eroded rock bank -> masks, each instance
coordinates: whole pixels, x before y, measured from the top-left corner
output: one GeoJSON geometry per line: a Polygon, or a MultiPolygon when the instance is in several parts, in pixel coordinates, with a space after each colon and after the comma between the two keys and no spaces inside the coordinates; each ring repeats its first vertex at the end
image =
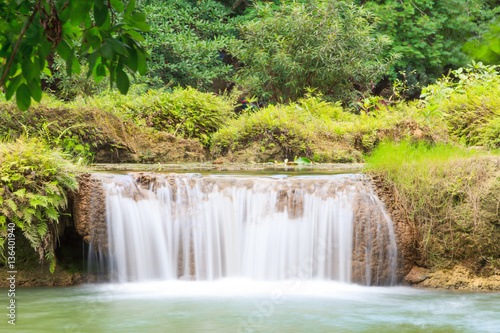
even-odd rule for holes
{"type": "Polygon", "coordinates": [[[498,207],[500,206],[500,168],[499,159],[495,157],[484,157],[452,161],[444,169],[434,170],[429,166],[428,179],[416,185],[424,195],[420,200],[427,200],[419,211],[414,211],[418,204],[393,182],[381,175],[373,175],[378,195],[386,205],[394,224],[398,241],[398,248],[404,256],[400,268],[405,276],[402,283],[416,287],[480,291],[500,291],[500,254],[497,241],[500,236],[500,219],[498,207]]]}

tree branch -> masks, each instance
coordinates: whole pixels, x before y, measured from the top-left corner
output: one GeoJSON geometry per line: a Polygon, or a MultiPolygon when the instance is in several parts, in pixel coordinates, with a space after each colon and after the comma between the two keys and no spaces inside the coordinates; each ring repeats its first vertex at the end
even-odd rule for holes
{"type": "Polygon", "coordinates": [[[245,0],[236,0],[234,4],[232,5],[231,10],[232,11],[233,11],[245,0]]]}
{"type": "Polygon", "coordinates": [[[0,80],[0,86],[1,88],[4,84],[6,79],[9,72],[18,49],[21,41],[24,36],[24,35],[31,24],[32,23],[35,16],[39,9],[39,2],[37,2],[36,7],[35,7],[33,12],[29,19],[24,26],[16,43],[14,47],[10,58],[4,69],[3,75],[2,76],[0,80]]]}

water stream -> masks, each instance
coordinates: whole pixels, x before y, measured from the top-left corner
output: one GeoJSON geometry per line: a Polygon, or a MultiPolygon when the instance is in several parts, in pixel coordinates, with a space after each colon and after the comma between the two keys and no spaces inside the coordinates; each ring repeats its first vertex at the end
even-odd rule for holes
{"type": "Polygon", "coordinates": [[[292,177],[236,177],[185,175],[158,175],[142,179],[128,175],[117,176],[104,184],[107,210],[108,252],[109,256],[107,266],[113,280],[120,282],[155,280],[187,279],[200,281],[234,277],[256,280],[283,280],[298,277],[309,280],[331,280],[348,283],[354,282],[366,285],[392,285],[396,283],[397,248],[390,218],[385,213],[383,205],[375,196],[368,180],[363,175],[312,176],[292,177]]]}

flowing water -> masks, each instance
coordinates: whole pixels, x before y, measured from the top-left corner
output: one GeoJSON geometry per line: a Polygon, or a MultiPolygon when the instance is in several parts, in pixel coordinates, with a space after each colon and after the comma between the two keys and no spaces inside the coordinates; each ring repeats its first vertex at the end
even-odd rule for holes
{"type": "Polygon", "coordinates": [[[367,287],[328,281],[267,281],[219,280],[215,281],[171,281],[151,283],[113,284],[92,285],[68,288],[32,288],[20,289],[17,299],[18,308],[16,327],[8,329],[5,318],[0,324],[0,331],[7,332],[51,333],[55,332],[126,333],[132,332],[145,333],[166,332],[171,333],[237,333],[244,332],[309,333],[386,332],[397,333],[402,332],[443,333],[458,332],[463,333],[500,332],[500,293],[468,293],[420,290],[400,287],[367,287]]]}
{"type": "Polygon", "coordinates": [[[302,177],[203,177],[195,175],[165,175],[143,176],[119,175],[103,177],[103,197],[106,202],[105,226],[96,228],[104,235],[95,239],[91,249],[98,249],[98,255],[88,256],[113,282],[64,288],[19,288],[16,293],[17,317],[15,328],[8,326],[5,319],[0,325],[1,332],[170,332],[174,333],[277,332],[447,332],[500,332],[500,293],[467,293],[421,290],[396,286],[398,257],[392,224],[367,179],[361,175],[302,177]]]}
{"type": "Polygon", "coordinates": [[[355,282],[367,285],[392,285],[396,282],[397,250],[392,224],[366,178],[361,175],[282,177],[202,177],[198,175],[157,175],[144,179],[127,176],[116,176],[104,184],[107,210],[107,250],[102,252],[108,254],[107,267],[112,279],[121,282],[176,279],[213,280],[228,277],[248,278],[255,280],[280,280],[293,278],[355,282]]]}

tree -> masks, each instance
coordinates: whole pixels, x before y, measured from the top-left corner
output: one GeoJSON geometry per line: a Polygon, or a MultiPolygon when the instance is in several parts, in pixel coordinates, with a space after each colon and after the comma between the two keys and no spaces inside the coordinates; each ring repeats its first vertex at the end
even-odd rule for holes
{"type": "Polygon", "coordinates": [[[47,58],[54,53],[66,61],[66,69],[69,75],[80,72],[80,60],[85,59],[88,63],[87,77],[93,76],[96,81],[100,81],[104,76],[109,76],[111,85],[116,84],[120,92],[124,94],[128,91],[130,83],[127,72],[145,74],[147,70],[146,52],[139,42],[144,40],[139,31],[149,31],[149,26],[145,22],[145,14],[135,10],[135,0],[0,0],[0,46],[0,88],[4,89],[5,96],[8,100],[15,94],[18,107],[23,110],[29,107],[32,99],[39,102],[42,95],[40,75],[43,71],[50,75],[47,58]]]}
{"type": "Polygon", "coordinates": [[[160,0],[148,0],[141,3],[141,7],[146,13],[152,30],[145,34],[145,40],[144,45],[151,57],[149,64],[150,71],[145,79],[150,86],[154,87],[163,86],[169,84],[184,86],[192,86],[203,91],[208,91],[215,82],[227,83],[234,72],[232,65],[224,61],[224,50],[236,33],[234,19],[230,17],[231,11],[222,4],[214,0],[197,1],[191,0],[166,1],[160,0]]]}
{"type": "Polygon", "coordinates": [[[357,90],[365,91],[370,89],[373,81],[377,81],[387,70],[387,61],[379,58],[388,41],[387,37],[375,35],[372,15],[366,10],[350,1],[318,0],[319,1],[295,2],[286,1],[279,5],[269,3],[256,5],[256,18],[240,26],[240,40],[235,41],[228,51],[244,64],[236,76],[237,82],[251,92],[269,100],[294,99],[302,97],[308,88],[317,88],[327,95],[347,102],[355,97],[357,90]]]}
{"type": "Polygon", "coordinates": [[[498,19],[490,25],[488,30],[479,38],[473,39],[466,43],[464,49],[475,58],[479,60],[483,61],[488,64],[500,64],[500,19],[498,19]]]}
{"type": "Polygon", "coordinates": [[[378,0],[374,1],[365,1],[365,7],[373,12],[380,19],[377,29],[391,39],[391,45],[386,54],[397,53],[401,56],[390,71],[389,76],[394,80],[400,71],[408,73],[415,71],[410,84],[423,86],[433,82],[451,69],[465,66],[470,60],[470,56],[462,49],[465,42],[470,38],[478,35],[484,30],[488,21],[497,15],[499,8],[488,0],[479,0],[475,1],[465,0],[378,0]]]}

